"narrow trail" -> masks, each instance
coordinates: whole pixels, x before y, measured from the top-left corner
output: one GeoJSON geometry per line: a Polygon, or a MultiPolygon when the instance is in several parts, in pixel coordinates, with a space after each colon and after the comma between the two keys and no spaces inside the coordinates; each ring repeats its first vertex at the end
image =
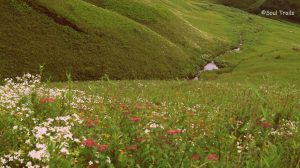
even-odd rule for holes
{"type": "MultiPolygon", "coordinates": [[[[203,72],[208,71],[219,70],[219,68],[216,63],[215,63],[213,59],[211,62],[207,64],[198,71],[198,72],[192,80],[199,80],[200,77],[203,72]]],[[[222,54],[216,56],[215,58],[216,58],[229,53],[236,53],[241,51],[241,47],[242,47],[244,43],[243,42],[243,33],[241,33],[240,36],[240,41],[239,45],[235,48],[227,51],[222,54]]]]}

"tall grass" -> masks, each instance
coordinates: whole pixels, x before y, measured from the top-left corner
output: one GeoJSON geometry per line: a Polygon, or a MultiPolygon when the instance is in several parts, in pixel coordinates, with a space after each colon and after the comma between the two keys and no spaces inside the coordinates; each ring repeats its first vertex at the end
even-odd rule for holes
{"type": "Polygon", "coordinates": [[[1,147],[0,154],[2,167],[8,165],[12,167],[36,165],[55,167],[200,167],[287,167],[299,167],[300,162],[299,125],[299,90],[287,87],[264,85],[259,86],[223,84],[209,82],[165,81],[107,81],[76,83],[71,82],[46,85],[38,82],[39,77],[33,77],[33,82],[28,75],[15,81],[9,79],[0,89],[1,93],[0,102],[1,111],[0,137],[1,147]]]}

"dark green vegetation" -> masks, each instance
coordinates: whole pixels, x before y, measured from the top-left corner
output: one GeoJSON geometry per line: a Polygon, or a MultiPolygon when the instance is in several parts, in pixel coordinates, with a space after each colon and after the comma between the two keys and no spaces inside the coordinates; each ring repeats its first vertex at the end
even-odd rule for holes
{"type": "Polygon", "coordinates": [[[273,18],[281,19],[285,19],[289,21],[296,22],[300,23],[300,1],[294,0],[241,0],[218,0],[221,2],[226,5],[235,7],[240,8],[244,10],[258,14],[260,14],[261,10],[267,10],[265,9],[276,10],[283,10],[287,11],[291,10],[296,12],[294,16],[270,16],[273,18]]]}

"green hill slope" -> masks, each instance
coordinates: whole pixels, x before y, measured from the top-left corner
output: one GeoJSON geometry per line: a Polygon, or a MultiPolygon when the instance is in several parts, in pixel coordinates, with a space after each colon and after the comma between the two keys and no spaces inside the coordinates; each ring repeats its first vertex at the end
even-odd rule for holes
{"type": "Polygon", "coordinates": [[[202,79],[214,79],[240,81],[248,77],[259,80],[268,74],[277,79],[287,81],[297,81],[298,67],[300,61],[299,54],[299,44],[300,30],[299,25],[280,22],[252,15],[243,11],[214,3],[210,0],[164,0],[160,1],[152,0],[54,0],[0,0],[0,21],[5,24],[0,24],[0,71],[1,77],[14,76],[27,72],[35,73],[39,71],[39,65],[45,65],[44,75],[55,80],[64,80],[66,72],[71,72],[74,80],[97,80],[106,74],[115,79],[168,79],[192,77],[205,63],[216,58],[217,63],[224,70],[211,74],[203,75],[202,79]],[[243,45],[239,53],[227,52],[239,46],[240,40],[242,34],[243,45]]]}
{"type": "MultiPolygon", "coordinates": [[[[8,0],[1,0],[1,21],[6,24],[0,25],[1,39],[1,63],[0,74],[4,77],[17,75],[26,71],[37,72],[39,65],[45,65],[45,72],[47,76],[51,76],[53,80],[60,80],[65,78],[65,72],[70,70],[76,80],[83,80],[98,79],[105,74],[117,79],[147,79],[152,78],[160,79],[180,77],[181,78],[193,75],[199,66],[204,63],[201,58],[201,54],[221,52],[229,43],[199,30],[190,25],[183,19],[176,15],[168,7],[157,7],[143,3],[132,3],[143,11],[139,13],[134,11],[128,17],[113,11],[79,0],[69,0],[65,1],[57,0],[52,1],[40,0],[32,1],[8,0]],[[151,22],[149,26],[144,23],[151,22]]],[[[126,5],[127,1],[120,1],[117,5],[126,5]]]]}

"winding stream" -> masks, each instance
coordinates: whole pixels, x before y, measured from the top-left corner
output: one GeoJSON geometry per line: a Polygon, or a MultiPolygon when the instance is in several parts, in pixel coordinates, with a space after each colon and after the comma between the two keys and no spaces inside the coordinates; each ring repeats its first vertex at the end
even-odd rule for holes
{"type": "MultiPolygon", "coordinates": [[[[192,79],[195,80],[199,80],[199,78],[202,72],[209,71],[219,70],[220,69],[214,61],[211,61],[211,62],[207,64],[200,70],[198,72],[194,78],[192,79]]],[[[240,42],[238,47],[227,51],[223,54],[216,56],[219,57],[225,54],[229,53],[233,53],[240,52],[241,50],[242,45],[243,47],[243,36],[244,35],[240,34],[240,42]]]]}

